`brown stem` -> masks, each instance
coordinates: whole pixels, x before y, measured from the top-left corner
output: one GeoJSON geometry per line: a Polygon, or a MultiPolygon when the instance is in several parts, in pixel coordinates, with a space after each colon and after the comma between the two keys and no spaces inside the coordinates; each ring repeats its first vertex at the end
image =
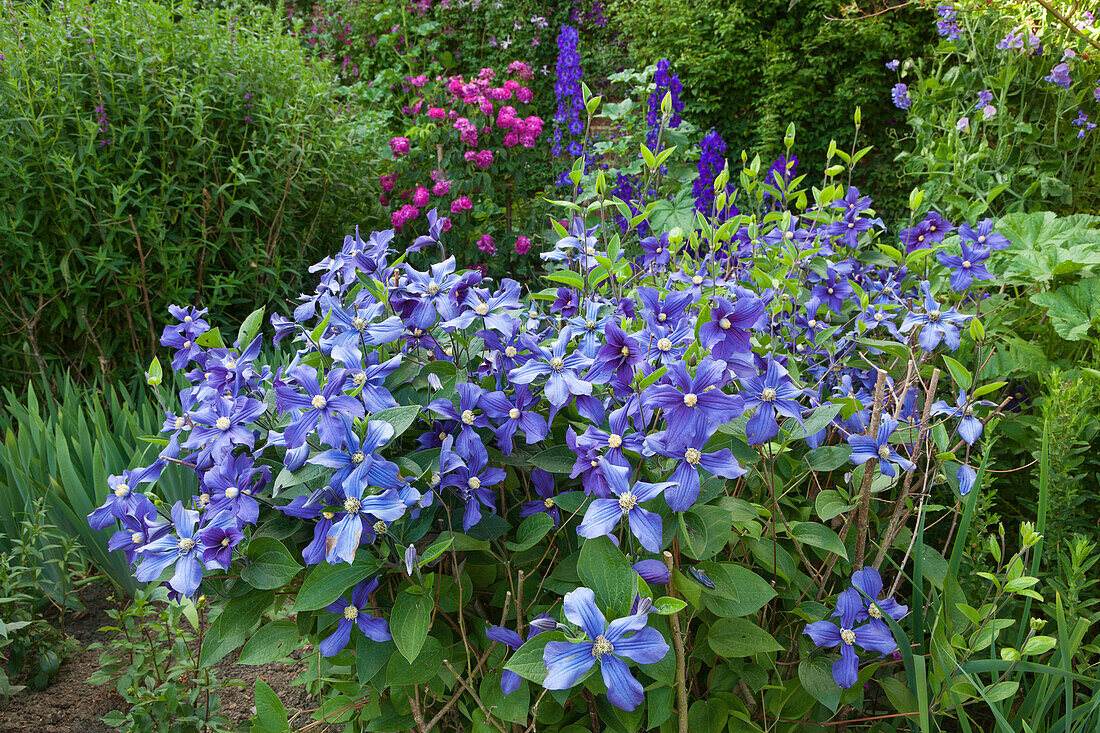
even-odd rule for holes
{"type": "MultiPolygon", "coordinates": [[[[672,637],[676,660],[676,672],[675,679],[677,695],[678,725],[679,733],[688,733],[688,702],[686,680],[686,663],[683,637],[679,621],[679,611],[669,616],[672,637]]],[[[674,571],[673,554],[666,550],[663,554],[663,560],[671,576],[674,571]]],[[[669,590],[671,597],[676,597],[674,588],[670,581],[669,590]]]]}
{"type": "MultiPolygon", "coordinates": [[[[863,464],[863,474],[860,495],[860,502],[857,526],[857,536],[853,560],[853,567],[859,568],[863,566],[869,523],[869,513],[872,481],[874,474],[876,460],[873,459],[863,464]]],[[[877,375],[873,406],[869,424],[866,434],[874,439],[878,431],[881,415],[887,372],[879,369],[877,375]]]]}

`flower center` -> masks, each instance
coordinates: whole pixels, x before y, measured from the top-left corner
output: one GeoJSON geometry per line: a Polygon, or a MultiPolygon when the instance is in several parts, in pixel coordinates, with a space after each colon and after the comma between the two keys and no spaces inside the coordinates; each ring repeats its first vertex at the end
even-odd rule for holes
{"type": "Polygon", "coordinates": [[[697,275],[692,278],[692,283],[695,285],[701,285],[703,281],[703,280],[702,276],[697,275]]]}
{"type": "Polygon", "coordinates": [[[585,325],[586,330],[591,332],[596,330],[597,326],[596,322],[592,320],[586,320],[585,325]]]}
{"type": "Polygon", "coordinates": [[[237,362],[231,359],[225,363],[224,368],[231,371],[237,369],[237,362]]]}
{"type": "Polygon", "coordinates": [[[770,387],[765,387],[762,391],[761,395],[761,399],[765,402],[773,402],[776,398],[777,394],[775,389],[770,387]]]}
{"type": "Polygon", "coordinates": [[[225,490],[225,494],[226,498],[230,499],[234,499],[238,496],[240,492],[238,487],[231,486],[225,490]]]}
{"type": "Polygon", "coordinates": [[[181,417],[177,417],[175,421],[174,425],[176,429],[181,429],[186,423],[185,418],[181,417]]]}
{"type": "Polygon", "coordinates": [[[590,256],[594,255],[596,252],[595,248],[592,246],[587,246],[585,249],[585,253],[590,256]]]}
{"type": "Polygon", "coordinates": [[[613,449],[618,448],[622,445],[622,437],[617,434],[611,434],[608,438],[608,443],[609,447],[613,449]]]}
{"type": "Polygon", "coordinates": [[[211,499],[210,495],[206,493],[201,493],[198,498],[198,504],[200,508],[205,506],[209,504],[211,499]]]}
{"type": "Polygon", "coordinates": [[[657,316],[659,321],[663,322],[667,320],[667,314],[665,313],[661,313],[657,316]]]}
{"type": "Polygon", "coordinates": [[[688,448],[685,452],[684,458],[690,465],[697,465],[701,458],[701,453],[698,449],[692,448],[688,448]]]}
{"type": "Polygon", "coordinates": [[[727,329],[731,328],[732,322],[727,318],[722,318],[719,322],[720,327],[723,329],[727,329]]]}
{"type": "Polygon", "coordinates": [[[351,457],[351,461],[356,465],[360,464],[364,461],[366,457],[363,451],[355,451],[351,457]]]}
{"type": "Polygon", "coordinates": [[[360,511],[361,504],[360,500],[353,497],[349,497],[343,502],[343,506],[346,512],[350,514],[356,514],[360,511]]]}
{"type": "Polygon", "coordinates": [[[638,498],[631,491],[627,491],[619,496],[618,503],[623,512],[629,512],[638,502],[638,498]]]}
{"type": "Polygon", "coordinates": [[[327,404],[326,398],[322,395],[315,395],[311,401],[311,405],[315,408],[320,409],[324,409],[327,404]]]}
{"type": "Polygon", "coordinates": [[[143,533],[139,532],[134,532],[131,536],[131,540],[133,544],[138,545],[142,544],[144,541],[144,537],[143,533]]]}
{"type": "Polygon", "coordinates": [[[374,523],[373,528],[376,533],[380,535],[387,533],[388,528],[385,522],[381,520],[379,520],[374,523]]]}
{"type": "Polygon", "coordinates": [[[872,604],[868,609],[868,613],[870,617],[877,619],[882,619],[882,613],[877,605],[872,604]]]}
{"type": "Polygon", "coordinates": [[[980,243],[984,243],[986,240],[986,236],[984,235],[980,235],[977,241],[980,243]]]}
{"type": "Polygon", "coordinates": [[[969,260],[965,260],[964,262],[963,260],[962,267],[965,269],[970,269],[972,265],[972,264],[969,260]]]}
{"type": "Polygon", "coordinates": [[[848,229],[853,229],[854,227],[854,223],[849,222],[847,226],[848,229]]]}
{"type": "Polygon", "coordinates": [[[413,330],[414,336],[419,337],[423,335],[424,333],[423,329],[419,328],[416,328],[413,330]]]}
{"type": "Polygon", "coordinates": [[[185,315],[184,321],[185,323],[189,323],[193,321],[192,316],[188,315],[186,317],[185,315]]]}
{"type": "Polygon", "coordinates": [[[929,321],[934,323],[939,321],[941,317],[941,312],[938,310],[931,310],[928,314],[929,321]]]}
{"type": "Polygon", "coordinates": [[[807,325],[811,328],[816,328],[816,327],[818,323],[816,319],[810,319],[807,325]]]}
{"type": "Polygon", "coordinates": [[[126,496],[130,493],[130,489],[127,484],[123,483],[114,488],[114,493],[116,497],[122,498],[126,496]]]}
{"type": "Polygon", "coordinates": [[[793,232],[787,231],[784,235],[785,238],[789,240],[793,238],[793,232]]]}
{"type": "Polygon", "coordinates": [[[230,543],[230,537],[226,537],[222,539],[220,543],[222,547],[228,547],[230,543]]]}
{"type": "Polygon", "coordinates": [[[475,476],[471,476],[467,482],[468,487],[475,490],[481,488],[481,482],[479,477],[475,476]]]}
{"type": "Polygon", "coordinates": [[[661,338],[657,343],[657,348],[663,352],[667,352],[671,350],[672,346],[672,342],[667,338],[661,338]]]}
{"type": "Polygon", "coordinates": [[[686,393],[683,397],[683,401],[686,406],[691,407],[695,407],[697,403],[698,399],[697,395],[693,393],[686,393]]]}
{"type": "Polygon", "coordinates": [[[620,352],[621,356],[626,357],[630,356],[630,351],[629,347],[624,345],[620,350],[620,352]]]}
{"type": "Polygon", "coordinates": [[[564,364],[564,360],[560,357],[554,357],[549,361],[550,365],[553,370],[559,372],[563,370],[564,364]]]}
{"type": "Polygon", "coordinates": [[[461,414],[461,420],[464,424],[468,425],[472,425],[475,421],[476,418],[472,410],[464,410],[461,414]]]}
{"type": "Polygon", "coordinates": [[[230,429],[231,422],[229,418],[225,417],[219,417],[216,421],[215,425],[217,429],[224,431],[230,429]]]}
{"type": "Polygon", "coordinates": [[[598,659],[604,654],[609,653],[613,651],[613,644],[603,635],[599,635],[594,642],[592,649],[592,656],[598,659]]]}
{"type": "Polygon", "coordinates": [[[516,348],[512,346],[507,346],[504,351],[505,356],[509,358],[513,358],[516,356],[517,352],[516,348]]]}
{"type": "Polygon", "coordinates": [[[840,635],[843,643],[850,645],[854,644],[856,638],[854,633],[855,632],[849,629],[845,629],[841,628],[840,635]]]}
{"type": "Polygon", "coordinates": [[[834,294],[834,288],[831,287],[827,289],[827,294],[832,295],[834,294]]]}
{"type": "Polygon", "coordinates": [[[196,543],[194,539],[190,538],[181,538],[178,543],[178,547],[181,553],[185,553],[191,551],[195,547],[196,543]]]}
{"type": "Polygon", "coordinates": [[[549,509],[555,506],[555,501],[551,498],[546,498],[543,503],[545,508],[549,509]]]}
{"type": "Polygon", "coordinates": [[[191,346],[192,342],[189,340],[184,342],[184,347],[185,349],[189,349],[191,346]]]}
{"type": "Polygon", "coordinates": [[[520,410],[514,407],[509,410],[509,419],[518,419],[521,415],[520,410]]]}
{"type": "Polygon", "coordinates": [[[885,318],[885,314],[881,312],[876,312],[873,318],[877,321],[881,321],[885,318]]]}
{"type": "Polygon", "coordinates": [[[884,460],[888,459],[890,456],[890,450],[888,446],[884,445],[878,448],[877,453],[880,458],[884,460]]]}
{"type": "Polygon", "coordinates": [[[345,619],[353,621],[357,618],[359,611],[355,606],[351,605],[345,607],[343,611],[343,615],[345,619]]]}
{"type": "Polygon", "coordinates": [[[923,242],[925,238],[923,234],[917,237],[917,241],[919,242],[923,242]]]}
{"type": "Polygon", "coordinates": [[[479,303],[475,308],[475,313],[480,316],[486,316],[489,312],[489,306],[485,303],[479,303]]]}
{"type": "Polygon", "coordinates": [[[330,511],[323,511],[321,514],[324,519],[331,520],[334,518],[334,513],[330,511]]]}
{"type": "Polygon", "coordinates": [[[435,282],[431,282],[427,288],[427,292],[430,296],[434,296],[439,294],[440,290],[440,286],[435,282]]]}
{"type": "Polygon", "coordinates": [[[367,327],[367,322],[365,318],[359,317],[355,317],[352,321],[353,328],[360,332],[365,331],[367,327]]]}

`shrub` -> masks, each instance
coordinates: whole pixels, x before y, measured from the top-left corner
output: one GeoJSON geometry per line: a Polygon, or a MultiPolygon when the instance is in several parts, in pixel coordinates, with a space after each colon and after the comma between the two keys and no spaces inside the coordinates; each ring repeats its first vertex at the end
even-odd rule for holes
{"type": "Polygon", "coordinates": [[[927,59],[906,59],[898,69],[899,97],[907,109],[909,151],[900,156],[908,173],[927,181],[927,190],[953,214],[981,202],[995,213],[1051,208],[1063,213],[1095,210],[1100,200],[1100,184],[1097,180],[1098,134],[1093,130],[1100,119],[1100,28],[1093,24],[1092,15],[1069,3],[1055,2],[1049,6],[1014,1],[993,7],[981,2],[939,5],[939,42],[927,59]]]}
{"type": "Polygon", "coordinates": [[[822,170],[830,140],[847,140],[853,108],[862,107],[866,141],[877,150],[856,172],[856,186],[877,191],[882,206],[892,215],[901,208],[899,177],[885,152],[893,149],[889,132],[903,117],[880,92],[891,77],[883,65],[895,55],[917,54],[931,34],[926,11],[912,6],[863,18],[858,7],[833,0],[814,0],[793,6],[786,0],[711,4],[680,0],[621,0],[612,5],[612,19],[619,24],[634,58],[668,58],[683,82],[687,117],[703,129],[714,128],[735,150],[746,149],[769,160],[779,156],[787,123],[794,122],[801,131],[799,154],[808,170],[822,170]]]}
{"type": "MultiPolygon", "coordinates": [[[[140,580],[166,582],[174,597],[230,598],[204,640],[201,663],[212,663],[241,645],[285,651],[304,639],[317,642],[325,723],[427,731],[537,724],[544,730],[591,728],[685,730],[694,719],[758,731],[779,717],[825,723],[847,704],[868,716],[926,716],[925,729],[951,716],[982,727],[993,716],[1055,729],[1072,716],[1084,727],[1097,720],[1074,696],[1095,686],[1088,675],[1069,676],[1087,621],[1054,608],[1061,645],[1030,620],[1048,498],[1042,488],[1038,525],[995,535],[964,566],[978,497],[984,493],[997,413],[986,400],[1004,385],[974,378],[992,346],[976,313],[990,275],[981,264],[1008,244],[987,222],[955,225],[931,213],[896,239],[885,234],[868,197],[837,182],[845,167],[826,174],[823,188],[804,191],[795,180],[776,206],[752,167],[733,179],[724,164],[713,182],[718,212],[732,182],[745,215],[697,218],[690,231],[652,233],[669,251],[640,248],[636,232],[598,223],[599,210],[628,208],[596,186],[564,206],[572,220],[543,258],[555,264],[546,289],[521,301],[518,283],[457,269],[452,257],[421,271],[402,261],[411,238],[388,231],[353,237],[320,266],[321,283],[287,318],[273,315],[274,342],[294,345],[291,366],[274,368],[260,347],[260,310],[246,320],[230,347],[200,309],[179,309],[161,338],[190,382],[164,423],[169,444],[157,459],[108,480],[114,489],[88,519],[102,529],[121,521],[143,528],[124,545],[140,580]],[[175,470],[200,477],[200,493],[186,501],[164,501],[154,483],[175,470]],[[1005,712],[998,702],[1033,683],[1026,705],[1005,712]],[[292,601],[296,624],[276,619],[292,601]]],[[[257,685],[257,729],[287,730],[287,715],[269,689],[257,685]]],[[[647,175],[656,175],[661,161],[646,158],[647,175]]]]}
{"type": "Polygon", "coordinates": [[[248,5],[233,11],[127,0],[48,10],[40,3],[15,3],[0,30],[0,132],[5,138],[0,189],[0,248],[6,263],[0,274],[0,328],[3,347],[2,364],[9,374],[48,373],[62,365],[88,373],[112,371],[129,352],[155,344],[154,326],[170,303],[202,298],[234,312],[244,303],[275,301],[297,293],[304,264],[318,257],[318,246],[367,213],[371,198],[359,168],[365,143],[353,121],[336,110],[327,69],[307,63],[295,40],[283,35],[278,17],[248,5]]]}

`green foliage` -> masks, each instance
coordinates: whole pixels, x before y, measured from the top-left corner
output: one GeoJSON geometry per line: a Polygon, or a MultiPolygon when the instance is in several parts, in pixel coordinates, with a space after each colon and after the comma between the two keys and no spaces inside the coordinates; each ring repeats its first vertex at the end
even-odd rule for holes
{"type": "Polygon", "coordinates": [[[863,190],[875,189],[880,205],[886,201],[890,209],[899,209],[900,186],[890,157],[881,153],[891,148],[888,133],[900,116],[885,93],[890,75],[883,65],[893,57],[915,52],[932,36],[930,16],[924,9],[905,8],[866,19],[859,8],[832,0],[813,0],[792,5],[785,0],[712,4],[679,0],[617,1],[611,14],[621,26],[633,57],[650,61],[667,57],[684,85],[687,117],[703,129],[714,127],[734,150],[745,148],[770,160],[782,152],[786,126],[792,122],[800,129],[799,155],[811,171],[823,168],[830,140],[848,140],[854,108],[862,108],[864,144],[874,145],[879,154],[871,156],[852,179],[863,190]]]}
{"type": "Polygon", "coordinates": [[[154,349],[167,304],[201,300],[242,316],[260,304],[278,302],[297,293],[307,266],[352,221],[365,223],[372,197],[360,172],[369,132],[338,108],[328,70],[307,60],[294,39],[282,34],[280,15],[247,5],[232,9],[128,0],[51,14],[41,3],[15,3],[0,35],[6,58],[0,66],[0,134],[8,141],[1,164],[5,172],[0,189],[0,250],[7,264],[0,275],[0,363],[11,375],[37,372],[44,376],[63,366],[89,374],[127,366],[120,353],[145,354],[154,349]]]}
{"type": "MultiPolygon", "coordinates": [[[[137,586],[123,555],[107,551],[108,534],[91,530],[85,516],[102,503],[109,490],[106,477],[156,457],[161,446],[143,439],[160,431],[164,414],[149,402],[110,385],[101,390],[81,389],[67,376],[54,386],[58,391],[57,397],[40,397],[45,390],[29,386],[23,400],[8,390],[4,412],[0,414],[0,550],[11,550],[11,539],[21,536],[21,518],[42,500],[52,524],[56,524],[68,537],[77,538],[88,560],[120,588],[132,593],[137,586]]],[[[172,501],[191,496],[197,487],[194,476],[177,473],[163,478],[164,496],[172,501]]],[[[47,551],[47,557],[59,557],[55,551],[47,551]]]]}
{"type": "Polygon", "coordinates": [[[1082,6],[1057,0],[1049,4],[1011,0],[993,5],[980,2],[959,3],[957,15],[958,39],[943,38],[923,59],[906,59],[898,75],[908,85],[912,102],[908,115],[909,133],[903,137],[906,148],[898,158],[908,173],[926,182],[929,194],[945,204],[948,216],[963,211],[975,201],[988,201],[994,214],[1048,207],[1063,213],[1094,210],[1100,200],[1100,180],[1097,176],[1098,137],[1075,119],[1084,112],[1096,123],[1095,89],[1099,70],[1095,46],[1100,35],[1091,23],[1072,28],[1083,21],[1082,6]],[[1067,89],[1047,79],[1059,62],[1068,62],[1072,81],[1067,89]],[[1008,34],[1016,34],[1016,46],[999,48],[1008,34]],[[979,100],[979,93],[989,94],[989,101],[979,100]]]}
{"type": "Polygon", "coordinates": [[[9,549],[0,553],[0,645],[4,662],[0,669],[0,695],[8,696],[26,687],[11,684],[12,679],[20,676],[37,689],[43,689],[57,672],[63,659],[74,651],[74,641],[65,636],[65,618],[67,611],[80,609],[80,603],[74,592],[83,581],[79,579],[87,573],[78,542],[49,522],[44,500],[38,499],[31,503],[26,514],[20,514],[16,533],[5,538],[9,549]],[[56,620],[46,618],[47,613],[57,616],[56,620]]]}
{"type": "Polygon", "coordinates": [[[100,629],[111,634],[107,642],[90,644],[89,650],[99,650],[99,668],[87,681],[94,685],[111,685],[114,692],[126,702],[125,709],[108,712],[101,720],[109,726],[132,733],[195,733],[199,731],[224,729],[227,722],[219,713],[220,701],[217,691],[229,684],[241,685],[239,681],[220,681],[216,672],[199,658],[205,641],[203,633],[207,625],[205,603],[186,600],[181,604],[167,604],[167,590],[160,586],[150,592],[138,590],[130,604],[121,611],[111,609],[106,612],[112,621],[100,629]]]}

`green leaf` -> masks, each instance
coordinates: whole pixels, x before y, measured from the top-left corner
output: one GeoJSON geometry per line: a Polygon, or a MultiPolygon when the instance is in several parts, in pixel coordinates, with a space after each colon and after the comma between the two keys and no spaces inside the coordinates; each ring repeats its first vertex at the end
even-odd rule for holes
{"type": "Polygon", "coordinates": [[[251,733],[282,733],[290,730],[286,710],[278,696],[267,683],[257,677],[254,690],[256,714],[252,722],[251,733]]]}
{"type": "Polygon", "coordinates": [[[726,546],[731,534],[731,514],[719,506],[703,505],[694,507],[678,515],[680,537],[684,542],[683,550],[694,560],[705,560],[711,558],[726,546]]]}
{"type": "MultiPolygon", "coordinates": [[[[391,640],[383,642],[377,642],[362,634],[358,634],[356,638],[355,660],[357,681],[362,685],[372,681],[393,656],[396,648],[391,640]]],[[[424,657],[424,649],[420,656],[424,657]]],[[[402,657],[401,662],[405,661],[402,657]]]]}
{"type": "Polygon", "coordinates": [[[825,525],[814,522],[800,522],[790,525],[790,536],[799,542],[823,549],[839,556],[844,560],[848,559],[846,548],[837,533],[825,525]]]}
{"type": "Polygon", "coordinates": [[[561,474],[571,474],[577,456],[563,443],[544,450],[534,456],[531,460],[532,465],[552,473],[561,474]]]}
{"type": "Polygon", "coordinates": [[[946,354],[942,356],[955,383],[960,389],[969,390],[972,384],[972,378],[968,370],[959,362],[946,354]]]}
{"type": "Polygon", "coordinates": [[[454,537],[448,537],[443,539],[438,539],[424,551],[423,555],[421,555],[418,561],[418,567],[423,567],[430,563],[443,554],[454,542],[454,537]]]}
{"type": "Polygon", "coordinates": [[[1087,340],[1091,329],[1100,329],[1100,278],[1085,279],[1073,285],[1064,286],[1053,291],[1033,294],[1030,301],[1047,309],[1055,332],[1064,339],[1070,341],[1087,340]]]}
{"type": "Polygon", "coordinates": [[[398,595],[390,620],[391,631],[394,643],[401,655],[411,663],[421,651],[429,631],[433,606],[432,596],[412,593],[407,589],[398,595]]]}
{"type": "Polygon", "coordinates": [[[432,636],[427,636],[422,642],[422,646],[416,656],[410,661],[404,657],[402,653],[395,653],[390,656],[386,672],[386,685],[421,684],[426,683],[445,669],[442,664],[444,657],[444,653],[441,643],[432,636]]]}
{"type": "Polygon", "coordinates": [[[514,653],[505,666],[505,669],[509,670],[530,681],[541,684],[546,676],[546,669],[543,660],[543,655],[547,644],[553,641],[566,641],[567,637],[563,632],[557,631],[541,633],[527,641],[514,653]]]}
{"type": "Polygon", "coordinates": [[[270,590],[253,590],[246,594],[229,600],[224,606],[222,612],[210,626],[203,641],[199,662],[201,666],[210,666],[241,645],[252,628],[260,619],[264,611],[272,605],[275,594],[270,590]]]}
{"type": "Polygon", "coordinates": [[[263,318],[265,311],[265,306],[262,306],[249,314],[241,324],[237,337],[237,344],[240,349],[244,349],[256,336],[259,332],[262,325],[263,318]]]}
{"type": "Polygon", "coordinates": [[[299,647],[300,639],[296,623],[289,620],[280,620],[263,626],[247,641],[242,650],[238,663],[246,665],[261,665],[281,659],[289,655],[291,651],[299,647]]]}
{"type": "Polygon", "coordinates": [[[577,566],[579,576],[583,584],[594,591],[597,605],[609,618],[618,618],[628,614],[637,589],[638,576],[623,553],[605,535],[597,538],[585,540],[582,545],[577,566]]]}
{"type": "Polygon", "coordinates": [[[391,440],[395,440],[403,434],[416,420],[422,408],[417,405],[408,405],[389,408],[372,414],[369,419],[383,421],[388,423],[394,428],[394,434],[391,440]]]}
{"type": "Polygon", "coordinates": [[[813,409],[809,416],[805,418],[802,425],[795,421],[788,421],[784,423],[784,427],[789,430],[789,440],[799,440],[815,434],[826,428],[842,410],[842,404],[826,403],[813,409]]]}
{"type": "Polygon", "coordinates": [[[755,573],[737,564],[706,562],[698,567],[715,583],[715,588],[704,591],[707,608],[717,615],[727,617],[746,616],[756,612],[778,594],[769,583],[755,573]]]}
{"type": "Polygon", "coordinates": [[[687,603],[680,599],[666,596],[653,600],[653,610],[660,615],[670,615],[678,612],[686,607],[687,603]]]}
{"type": "Polygon", "coordinates": [[[832,673],[832,662],[824,657],[817,656],[802,660],[798,666],[798,676],[804,690],[820,703],[835,713],[838,708],[843,691],[837,684],[832,673]]]}
{"type": "Polygon", "coordinates": [[[576,290],[582,290],[584,286],[584,281],[578,273],[567,270],[563,270],[548,274],[543,276],[543,279],[556,283],[568,286],[576,290]]]}
{"type": "Polygon", "coordinates": [[[742,657],[782,650],[783,648],[769,633],[754,623],[744,618],[721,618],[713,624],[707,636],[710,647],[718,655],[729,658],[742,657]]]}
{"type": "Polygon", "coordinates": [[[195,343],[200,346],[206,348],[225,348],[218,326],[210,330],[200,335],[195,339],[195,343]]]}
{"type": "Polygon", "coordinates": [[[848,443],[820,447],[807,453],[806,458],[807,464],[812,470],[824,472],[836,470],[848,464],[852,449],[848,443]]]}
{"type": "Polygon", "coordinates": [[[272,488],[272,495],[276,496],[284,489],[303,484],[310,484],[327,479],[334,470],[329,467],[308,463],[293,472],[284,467],[277,476],[272,488]]]}
{"type": "Polygon", "coordinates": [[[252,561],[241,572],[242,579],[254,588],[265,589],[276,589],[287,585],[301,568],[300,564],[291,554],[283,543],[271,537],[260,537],[250,541],[245,555],[252,561]]]}
{"type": "Polygon", "coordinates": [[[349,588],[378,571],[380,564],[373,558],[359,558],[353,564],[343,563],[336,565],[325,563],[318,564],[305,580],[295,600],[295,611],[305,611],[321,609],[335,601],[349,588]]]}
{"type": "Polygon", "coordinates": [[[155,387],[161,384],[163,379],[163,369],[157,357],[154,357],[146,373],[146,379],[148,384],[155,387]]]}
{"type": "Polygon", "coordinates": [[[829,489],[820,492],[815,501],[815,510],[817,514],[822,521],[829,521],[837,516],[855,508],[857,504],[851,503],[846,503],[841,495],[838,491],[829,489]]]}
{"type": "Polygon", "coordinates": [[[523,551],[529,549],[543,539],[554,525],[553,519],[546,513],[541,512],[528,517],[521,522],[516,532],[516,542],[505,541],[505,546],[512,551],[523,551]]]}

